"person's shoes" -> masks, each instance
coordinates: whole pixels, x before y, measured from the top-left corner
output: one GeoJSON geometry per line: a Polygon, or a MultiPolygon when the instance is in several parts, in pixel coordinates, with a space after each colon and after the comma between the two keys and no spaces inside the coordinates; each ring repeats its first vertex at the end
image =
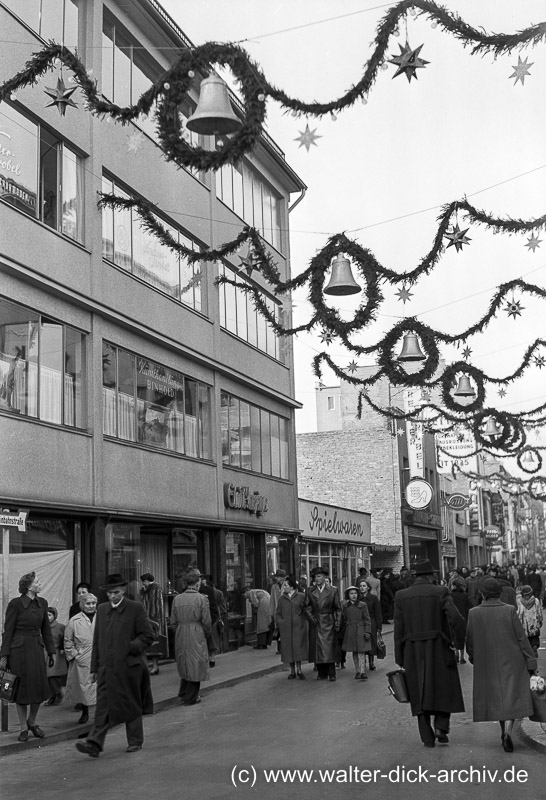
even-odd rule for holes
{"type": "Polygon", "coordinates": [[[317,675],[317,680],[327,680],[327,676],[321,675],[317,675]]]}
{"type": "Polygon", "coordinates": [[[37,725],[30,725],[27,721],[27,726],[29,731],[30,730],[35,738],[39,738],[41,739],[45,737],[45,735],[41,728],[37,725]]]}
{"type": "Polygon", "coordinates": [[[337,681],[335,680],[337,679],[335,675],[330,675],[329,674],[328,679],[333,682],[333,681],[337,681]]]}
{"type": "Polygon", "coordinates": [[[51,706],[55,704],[56,697],[50,697],[44,704],[44,706],[51,706]]]}
{"type": "Polygon", "coordinates": [[[361,673],[360,672],[356,672],[355,677],[356,680],[360,679],[361,675],[361,673]]]}
{"type": "Polygon", "coordinates": [[[466,659],[463,657],[461,657],[459,661],[460,664],[464,664],[467,663],[466,659]]]}
{"type": "Polygon", "coordinates": [[[80,752],[88,755],[94,758],[98,758],[100,752],[98,747],[94,743],[86,741],[78,741],[75,745],[76,749],[80,752]]]}
{"type": "Polygon", "coordinates": [[[89,716],[88,711],[83,711],[79,719],[78,720],[78,724],[84,724],[88,722],[89,718],[89,716]]]}
{"type": "Polygon", "coordinates": [[[336,663],[335,666],[336,669],[341,669],[341,665],[340,663],[336,663]]]}
{"type": "Polygon", "coordinates": [[[58,705],[62,703],[63,697],[61,694],[59,694],[54,698],[53,705],[58,705]]]}
{"type": "Polygon", "coordinates": [[[18,741],[21,742],[27,742],[29,737],[28,730],[24,730],[26,731],[21,731],[18,737],[18,741]]]}
{"type": "Polygon", "coordinates": [[[372,664],[369,665],[369,669],[372,671],[375,671],[376,669],[376,665],[372,663],[372,664]]]}
{"type": "Polygon", "coordinates": [[[258,650],[267,649],[267,646],[263,645],[256,645],[252,648],[258,650]]]}
{"type": "Polygon", "coordinates": [[[435,743],[434,741],[432,742],[428,742],[424,743],[424,746],[427,748],[433,748],[435,747],[435,743]]]}
{"type": "Polygon", "coordinates": [[[362,673],[360,677],[361,680],[368,680],[368,678],[367,674],[363,673],[362,673]]]}
{"type": "Polygon", "coordinates": [[[215,663],[216,663],[214,659],[209,659],[209,667],[213,668],[214,666],[215,668],[215,663]]]}
{"type": "Polygon", "coordinates": [[[184,700],[183,705],[186,706],[190,706],[192,705],[201,703],[201,699],[199,696],[195,701],[189,702],[185,702],[184,700]]]}
{"type": "Polygon", "coordinates": [[[344,663],[341,663],[340,665],[340,669],[344,669],[346,668],[344,663]]]}
{"type": "Polygon", "coordinates": [[[130,753],[139,751],[143,748],[142,747],[141,745],[129,745],[126,750],[127,753],[130,753]]]}
{"type": "Polygon", "coordinates": [[[290,675],[289,673],[288,679],[296,679],[296,675],[295,673],[291,673],[290,675]]]}
{"type": "Polygon", "coordinates": [[[82,704],[80,703],[76,703],[74,707],[74,711],[82,711],[82,704]]]}
{"type": "Polygon", "coordinates": [[[507,752],[512,753],[514,750],[513,742],[511,736],[507,734],[504,736],[503,747],[504,751],[507,752]]]}
{"type": "Polygon", "coordinates": [[[439,743],[443,744],[447,744],[449,743],[449,739],[447,733],[441,730],[437,729],[435,729],[435,735],[438,742],[439,743]]]}
{"type": "Polygon", "coordinates": [[[301,680],[305,680],[306,679],[305,675],[301,672],[298,672],[297,674],[297,678],[301,680]]]}
{"type": "Polygon", "coordinates": [[[149,675],[155,675],[159,674],[159,668],[157,667],[158,668],[149,669],[149,675]]]}

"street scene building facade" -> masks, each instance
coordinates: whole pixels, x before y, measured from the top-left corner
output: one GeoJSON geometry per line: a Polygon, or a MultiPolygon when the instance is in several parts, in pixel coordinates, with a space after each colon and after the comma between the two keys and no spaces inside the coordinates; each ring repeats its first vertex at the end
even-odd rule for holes
{"type": "MultiPolygon", "coordinates": [[[[264,587],[275,568],[293,571],[298,517],[294,420],[295,401],[291,342],[276,335],[244,291],[230,283],[216,284],[219,275],[257,286],[270,311],[289,319],[289,306],[283,307],[259,274],[240,270],[245,252],[218,262],[189,262],[144,228],[135,209],[98,208],[100,193],[146,200],[172,238],[197,252],[220,246],[248,223],[258,229],[285,279],[289,274],[288,204],[306,189],[275,143],[264,133],[257,148],[237,166],[228,165],[215,174],[181,169],[164,159],[151,117],[123,126],[89,113],[78,88],[65,115],[47,104],[44,89],[71,75],[59,65],[36,85],[19,92],[0,106],[0,218],[0,422],[4,469],[0,489],[2,508],[27,511],[26,530],[10,529],[10,554],[65,552],[72,560],[73,583],[85,578],[98,588],[107,573],[123,573],[136,597],[141,573],[152,572],[168,597],[181,589],[184,570],[196,565],[228,595],[230,612],[248,614],[241,590],[246,586],[264,587]]],[[[0,2],[0,22],[6,40],[0,62],[2,82],[52,38],[76,50],[105,97],[122,106],[134,102],[191,43],[155,0],[128,3],[59,0],[42,16],[31,3],[0,2]]],[[[185,120],[195,111],[202,75],[196,75],[191,90],[175,112],[185,120]]],[[[193,144],[214,149],[216,139],[186,131],[193,144]]]]}

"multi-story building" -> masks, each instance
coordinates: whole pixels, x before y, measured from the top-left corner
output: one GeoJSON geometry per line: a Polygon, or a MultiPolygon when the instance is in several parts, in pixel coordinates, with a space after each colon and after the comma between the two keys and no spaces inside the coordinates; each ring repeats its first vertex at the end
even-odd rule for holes
{"type": "MultiPolygon", "coordinates": [[[[99,191],[146,199],[167,231],[188,248],[201,251],[234,239],[246,223],[258,229],[283,278],[289,275],[288,211],[291,193],[302,193],[305,187],[266,132],[253,152],[240,163],[209,174],[180,168],[164,159],[151,117],[124,126],[90,113],[79,88],[71,97],[77,103],[62,115],[43,92],[61,77],[70,88],[70,71],[58,63],[46,76],[0,105],[0,436],[3,464],[0,492],[2,508],[28,511],[26,530],[11,529],[10,553],[17,557],[17,572],[40,561],[43,578],[50,570],[47,554],[64,554],[71,565],[56,602],[70,602],[73,582],[84,578],[98,588],[107,573],[123,572],[136,594],[140,573],[152,572],[160,584],[175,590],[186,567],[196,564],[227,592],[235,612],[241,586],[265,586],[268,574],[277,567],[293,569],[293,540],[298,528],[294,420],[295,402],[291,343],[277,336],[242,288],[214,282],[222,272],[257,287],[271,310],[289,315],[258,272],[243,272],[237,254],[218,263],[188,261],[144,229],[135,210],[98,209],[99,191]]],[[[11,78],[50,38],[76,50],[105,98],[122,106],[131,104],[192,44],[155,0],[60,0],[29,3],[1,0],[0,11],[3,44],[0,62],[0,82],[11,78]]],[[[190,92],[177,110],[185,118],[194,112],[203,75],[196,75],[190,92]]],[[[214,137],[189,134],[193,144],[214,148],[214,137]]],[[[59,583],[52,580],[45,596],[51,601],[59,583]]]]}

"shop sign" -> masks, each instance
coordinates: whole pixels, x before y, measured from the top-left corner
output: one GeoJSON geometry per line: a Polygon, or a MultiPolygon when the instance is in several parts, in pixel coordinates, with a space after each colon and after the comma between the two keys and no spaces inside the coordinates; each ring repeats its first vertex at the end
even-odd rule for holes
{"type": "Polygon", "coordinates": [[[310,501],[299,500],[299,527],[301,528],[303,537],[308,537],[340,541],[357,544],[369,544],[371,539],[371,515],[369,514],[310,501]]]}
{"type": "Polygon", "coordinates": [[[256,514],[256,516],[260,516],[268,511],[268,498],[262,495],[257,491],[251,492],[249,487],[245,486],[240,487],[236,486],[232,483],[224,483],[224,504],[226,508],[243,510],[247,511],[251,514],[256,514]]]}
{"type": "Polygon", "coordinates": [[[494,525],[489,525],[484,528],[484,532],[487,542],[497,542],[501,536],[501,532],[498,526],[494,525]]]}
{"type": "Polygon", "coordinates": [[[412,478],[409,482],[405,490],[405,499],[411,509],[425,509],[430,503],[433,496],[433,488],[429,482],[421,478],[412,478]]]}
{"type": "Polygon", "coordinates": [[[0,527],[17,527],[18,531],[26,532],[26,523],[28,512],[26,511],[20,511],[16,513],[5,512],[0,513],[0,527]]]}
{"type": "Polygon", "coordinates": [[[470,504],[470,497],[463,494],[455,492],[457,493],[447,494],[444,499],[445,505],[452,509],[459,511],[468,508],[470,504]]]}
{"type": "Polygon", "coordinates": [[[441,549],[442,553],[442,556],[449,557],[456,557],[457,553],[456,552],[456,547],[451,545],[442,545],[441,549]]]}

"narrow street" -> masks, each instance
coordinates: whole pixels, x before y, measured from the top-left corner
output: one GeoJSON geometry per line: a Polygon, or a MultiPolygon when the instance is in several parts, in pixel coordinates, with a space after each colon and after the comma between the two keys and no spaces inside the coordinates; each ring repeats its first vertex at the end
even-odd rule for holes
{"type": "Polygon", "coordinates": [[[498,723],[473,724],[471,717],[471,664],[460,665],[467,711],[453,717],[449,745],[427,750],[419,742],[416,723],[407,706],[398,704],[388,693],[385,673],[394,666],[390,655],[365,682],[355,681],[352,667],[338,672],[337,683],[317,682],[310,666],[305,664],[306,681],[287,681],[287,673],[277,673],[208,694],[197,707],[170,709],[145,720],[145,746],[141,753],[126,754],[124,728],[116,728],[107,739],[105,752],[97,760],[78,753],[72,740],[6,757],[1,766],[2,797],[15,797],[23,784],[39,788],[40,800],[86,800],[90,797],[113,800],[121,795],[162,798],[186,798],[195,793],[207,799],[242,796],[316,798],[344,798],[349,796],[421,798],[478,798],[485,800],[512,798],[522,793],[529,800],[544,797],[543,754],[526,746],[516,734],[514,754],[503,753],[498,723]],[[296,773],[274,780],[267,770],[300,770],[296,773]],[[375,778],[362,770],[377,771],[375,778]]]}

